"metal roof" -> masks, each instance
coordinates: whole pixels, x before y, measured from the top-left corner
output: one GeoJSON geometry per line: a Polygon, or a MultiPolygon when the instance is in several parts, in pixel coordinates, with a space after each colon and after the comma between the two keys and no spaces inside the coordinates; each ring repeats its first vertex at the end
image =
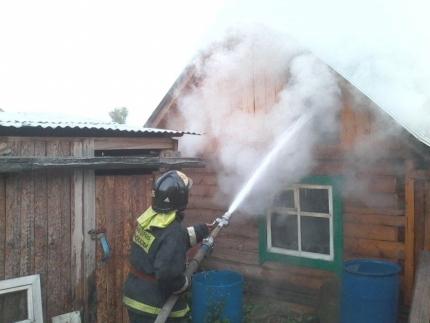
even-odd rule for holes
{"type": "Polygon", "coordinates": [[[118,132],[125,134],[129,133],[135,135],[156,134],[160,135],[181,136],[185,134],[197,134],[195,133],[172,130],[153,128],[147,128],[142,126],[138,126],[93,120],[87,118],[41,113],[2,112],[0,112],[0,127],[6,127],[18,129],[22,128],[31,129],[46,129],[57,130],[62,129],[75,130],[79,133],[79,130],[118,132]]]}

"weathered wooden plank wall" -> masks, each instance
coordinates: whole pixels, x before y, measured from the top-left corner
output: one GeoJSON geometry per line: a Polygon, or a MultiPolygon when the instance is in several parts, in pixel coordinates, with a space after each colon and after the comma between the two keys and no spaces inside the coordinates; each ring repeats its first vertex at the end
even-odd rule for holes
{"type": "MultiPolygon", "coordinates": [[[[48,322],[51,317],[74,310],[83,310],[85,302],[80,291],[84,289],[83,270],[76,267],[76,258],[82,267],[83,257],[75,255],[82,249],[85,236],[82,225],[84,213],[76,209],[75,205],[85,205],[85,200],[81,185],[83,181],[76,177],[72,172],[62,171],[26,172],[18,175],[10,174],[0,177],[0,279],[5,279],[33,274],[40,274],[42,291],[42,297],[44,320],[48,322]]],[[[70,139],[50,138],[26,138],[6,138],[2,139],[11,150],[11,155],[22,156],[69,156],[74,155],[74,146],[75,142],[70,139]]],[[[78,144],[82,145],[81,140],[77,139],[78,144]]]]}
{"type": "MultiPolygon", "coordinates": [[[[0,176],[0,279],[4,279],[33,274],[40,273],[44,320],[49,323],[51,317],[72,311],[81,311],[83,322],[127,322],[127,315],[121,301],[122,285],[128,272],[128,252],[137,217],[151,204],[152,175],[122,176],[104,176],[96,178],[94,170],[65,170],[28,172],[0,176]],[[88,231],[101,227],[105,229],[113,249],[112,258],[106,263],[101,262],[100,245],[89,236],[88,231]]],[[[122,148],[122,141],[114,140],[110,142],[105,138],[96,142],[90,138],[2,137],[0,141],[10,149],[13,156],[93,156],[96,144],[105,149],[111,147],[122,148]]],[[[176,142],[170,138],[143,138],[139,140],[133,138],[125,142],[126,148],[146,147],[175,149],[176,142]]],[[[0,323],[4,319],[0,315],[0,323]]]]}
{"type": "Polygon", "coordinates": [[[129,267],[128,259],[130,243],[136,224],[137,217],[144,212],[151,202],[152,175],[136,175],[132,176],[96,176],[96,228],[105,232],[112,248],[112,257],[105,262],[101,262],[102,256],[101,248],[97,247],[96,254],[97,311],[97,322],[104,323],[128,323],[128,317],[122,303],[122,287],[128,273],[129,267]]]}

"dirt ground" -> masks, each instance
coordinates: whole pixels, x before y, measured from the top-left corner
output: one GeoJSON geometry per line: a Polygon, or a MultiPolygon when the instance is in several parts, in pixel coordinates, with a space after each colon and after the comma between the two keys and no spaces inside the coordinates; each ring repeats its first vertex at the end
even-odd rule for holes
{"type": "MultiPolygon", "coordinates": [[[[318,317],[317,310],[310,307],[289,303],[278,299],[264,297],[246,296],[245,298],[244,315],[244,323],[317,323],[321,322],[318,317]]],[[[401,308],[400,310],[398,323],[408,323],[408,312],[406,308],[401,308]]]]}
{"type": "Polygon", "coordinates": [[[300,306],[277,299],[265,297],[247,296],[245,297],[244,316],[244,323],[258,323],[256,322],[264,323],[315,323],[319,322],[317,318],[315,309],[305,306],[300,306]]]}

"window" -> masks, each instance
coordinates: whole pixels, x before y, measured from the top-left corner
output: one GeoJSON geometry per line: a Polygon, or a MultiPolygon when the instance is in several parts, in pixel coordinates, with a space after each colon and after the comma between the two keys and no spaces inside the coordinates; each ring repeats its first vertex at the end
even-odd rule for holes
{"type": "Polygon", "coordinates": [[[342,253],[342,237],[343,233],[340,208],[341,208],[337,182],[334,178],[320,176],[306,179],[303,183],[293,185],[278,193],[274,198],[272,204],[260,226],[260,258],[262,262],[267,260],[296,263],[300,265],[332,270],[340,270],[342,253]]]}
{"type": "Polygon", "coordinates": [[[295,185],[293,188],[283,191],[275,197],[272,207],[268,210],[267,219],[267,240],[268,250],[272,252],[309,258],[333,260],[333,232],[332,191],[330,186],[302,185],[295,185]]]}
{"type": "Polygon", "coordinates": [[[39,275],[28,276],[0,281],[0,321],[7,323],[11,322],[25,323],[29,322],[42,323],[43,321],[40,284],[40,280],[39,275]]]}

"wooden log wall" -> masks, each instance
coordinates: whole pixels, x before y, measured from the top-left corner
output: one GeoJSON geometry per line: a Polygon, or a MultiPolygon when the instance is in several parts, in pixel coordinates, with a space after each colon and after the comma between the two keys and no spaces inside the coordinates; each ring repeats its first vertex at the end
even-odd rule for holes
{"type": "MultiPolygon", "coordinates": [[[[275,263],[260,263],[259,254],[258,217],[242,214],[236,214],[232,219],[230,225],[219,234],[215,243],[215,248],[208,259],[202,265],[202,269],[228,269],[241,272],[247,280],[247,288],[250,293],[265,294],[272,297],[277,293],[286,301],[303,304],[310,306],[316,306],[318,290],[325,281],[333,277],[332,273],[309,268],[302,268],[275,263]]],[[[193,179],[193,186],[188,207],[186,213],[185,224],[209,222],[222,215],[228,207],[227,202],[218,202],[215,198],[218,187],[215,169],[208,168],[204,169],[187,169],[183,170],[193,179]]]]}
{"type": "MultiPolygon", "coordinates": [[[[87,264],[84,251],[89,242],[85,234],[85,223],[95,218],[93,208],[88,202],[91,192],[83,192],[91,188],[91,177],[95,173],[81,174],[64,171],[43,171],[0,176],[0,279],[5,279],[40,273],[44,319],[47,323],[51,317],[75,310],[83,311],[85,302],[95,290],[89,291],[85,279],[85,270],[92,271],[87,264]]],[[[77,153],[91,155],[93,150],[90,141],[65,139],[3,138],[2,142],[8,146],[14,156],[71,156],[77,153]]]]}
{"type": "MultiPolygon", "coordinates": [[[[348,186],[354,188],[354,183],[360,185],[361,189],[349,189],[342,198],[344,205],[343,215],[344,229],[344,258],[365,257],[384,259],[404,264],[405,254],[405,208],[404,201],[405,149],[396,144],[396,138],[386,138],[378,133],[380,125],[375,122],[374,107],[352,107],[351,99],[345,98],[339,118],[341,122],[337,141],[321,142],[315,153],[317,164],[311,175],[341,176],[346,179],[348,186]],[[357,161],[356,145],[368,141],[376,143],[373,148],[380,154],[372,160],[357,161]]],[[[242,272],[248,280],[257,283],[263,281],[275,288],[255,289],[259,293],[270,290],[273,294],[278,289],[298,292],[285,294],[289,300],[315,305],[319,289],[326,280],[332,278],[335,274],[309,268],[300,268],[290,265],[271,263],[260,264],[258,246],[258,219],[254,217],[245,217],[235,216],[230,226],[222,231],[216,243],[216,247],[211,257],[205,264],[210,268],[228,268],[242,272]]],[[[188,170],[194,182],[186,219],[188,223],[210,221],[224,212],[228,206],[216,199],[218,190],[216,174],[218,169],[210,167],[204,170],[188,170]]],[[[249,85],[249,89],[244,89],[232,104],[237,108],[252,114],[269,109],[277,99],[279,93],[285,84],[285,80],[275,80],[263,76],[264,79],[254,79],[249,85]]],[[[172,119],[163,118],[155,126],[167,124],[171,127],[180,127],[184,124],[172,124],[172,119]]],[[[171,109],[177,114],[177,107],[174,102],[171,109]]],[[[214,142],[209,147],[216,147],[218,143],[214,142]]],[[[210,150],[206,155],[212,157],[210,150]]]]}
{"type": "MultiPolygon", "coordinates": [[[[398,263],[403,267],[405,262],[405,160],[410,154],[407,149],[398,144],[399,137],[378,138],[375,145],[383,145],[384,151],[373,159],[365,158],[355,151],[357,142],[370,140],[378,130],[374,122],[374,115],[368,110],[356,110],[346,107],[342,111],[342,126],[339,143],[317,146],[315,153],[317,164],[310,175],[341,176],[344,180],[343,205],[344,241],[344,260],[363,257],[389,260],[398,263]]],[[[329,279],[333,278],[334,274],[310,268],[300,268],[290,265],[271,263],[260,264],[258,250],[258,227],[256,218],[248,217],[235,217],[230,227],[223,231],[217,240],[216,247],[211,257],[206,263],[207,268],[228,268],[242,272],[252,285],[260,286],[259,282],[264,281],[267,286],[272,286],[272,295],[277,290],[282,290],[284,299],[310,305],[315,307],[320,287],[329,279]]],[[[209,221],[222,214],[228,206],[218,202],[215,197],[218,190],[216,175],[218,169],[210,168],[203,170],[187,170],[194,182],[189,205],[187,223],[209,221]]],[[[259,293],[270,290],[257,287],[255,291],[259,293]]],[[[367,149],[379,149],[375,146],[367,149]]]]}
{"type": "MultiPolygon", "coordinates": [[[[417,142],[403,130],[390,118],[363,96],[361,102],[353,101],[347,85],[343,90],[343,106],[339,115],[340,128],[338,142],[322,142],[315,152],[316,163],[311,175],[341,176],[344,180],[343,194],[344,252],[344,259],[363,257],[385,259],[399,263],[406,272],[402,271],[403,289],[407,303],[410,296],[419,248],[429,246],[430,234],[422,234],[423,228],[430,228],[430,216],[411,223],[411,216],[418,212],[429,214],[429,184],[419,184],[413,187],[415,199],[409,206],[411,210],[407,211],[408,179],[406,161],[420,159],[415,148],[417,142]]],[[[221,233],[211,259],[206,262],[210,268],[229,268],[240,271],[251,281],[263,280],[269,284],[290,290],[295,288],[309,295],[317,293],[320,286],[331,277],[330,273],[304,268],[274,264],[259,264],[258,251],[258,227],[256,218],[238,219],[234,218],[230,227],[221,233]]],[[[214,199],[218,190],[216,178],[217,168],[202,170],[188,170],[191,177],[195,179],[188,210],[187,223],[209,221],[223,213],[228,206],[214,199]]],[[[285,80],[274,80],[268,75],[254,75],[248,87],[243,89],[231,104],[234,109],[239,109],[259,117],[257,112],[266,110],[272,106],[285,84],[285,80]]],[[[151,126],[185,127],[175,98],[165,106],[166,113],[155,121],[151,126]]],[[[211,142],[203,155],[209,160],[214,157],[214,149],[219,143],[211,142]]],[[[181,95],[186,95],[185,89],[181,95]]]]}

